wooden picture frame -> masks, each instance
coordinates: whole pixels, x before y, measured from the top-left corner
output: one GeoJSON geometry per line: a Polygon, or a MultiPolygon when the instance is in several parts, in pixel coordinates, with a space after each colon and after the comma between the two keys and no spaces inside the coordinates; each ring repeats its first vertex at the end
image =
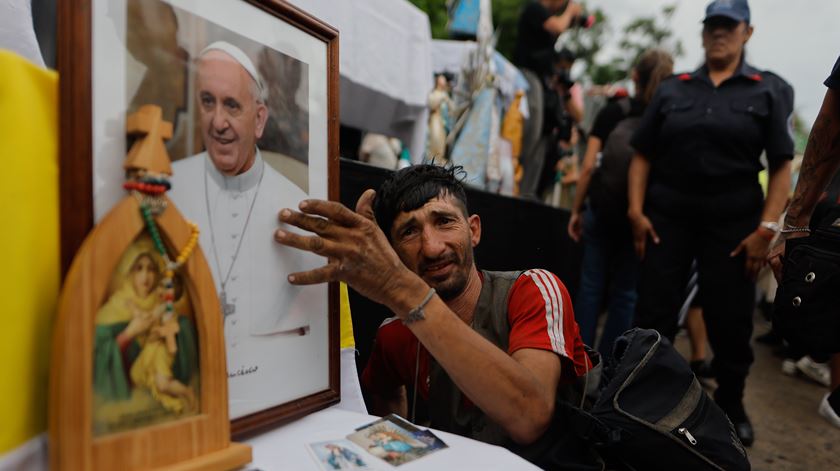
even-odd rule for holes
{"type": "MultiPolygon", "coordinates": [[[[98,219],[114,206],[116,196],[124,194],[114,186],[122,183],[115,173],[106,174],[106,178],[99,172],[103,158],[123,160],[126,148],[112,143],[103,146],[100,138],[103,134],[114,135],[114,129],[124,129],[122,118],[104,117],[99,111],[103,101],[112,101],[114,95],[127,102],[124,89],[108,96],[107,86],[113,82],[117,88],[127,75],[106,58],[98,56],[104,44],[109,43],[97,27],[97,22],[108,21],[117,24],[132,0],[69,0],[58,6],[58,70],[62,77],[60,84],[60,171],[61,261],[62,273],[66,274],[75,255],[98,219]]],[[[311,192],[311,196],[339,200],[338,100],[338,31],[286,2],[278,0],[241,0],[222,4],[223,8],[248,8],[248,14],[263,24],[274,24],[285,31],[292,29],[310,38],[323,52],[322,76],[317,77],[324,89],[322,114],[309,120],[317,122],[320,132],[312,132],[313,140],[324,139],[318,148],[310,140],[309,159],[315,154],[322,160],[326,175],[323,194],[311,192]]],[[[328,365],[322,373],[323,387],[242,415],[231,414],[231,433],[236,438],[241,438],[335,404],[340,400],[339,333],[339,317],[338,284],[331,284],[325,291],[328,297],[324,333],[323,355],[328,365]]],[[[150,0],[180,7],[201,8],[204,3],[185,0],[150,0]]],[[[232,32],[253,35],[254,31],[241,30],[232,32]]],[[[213,258],[205,249],[206,260],[213,258]]]]}

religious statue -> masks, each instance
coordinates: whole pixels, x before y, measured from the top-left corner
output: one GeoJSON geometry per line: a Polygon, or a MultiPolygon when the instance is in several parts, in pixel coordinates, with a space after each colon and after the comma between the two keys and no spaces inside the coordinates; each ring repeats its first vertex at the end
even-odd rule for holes
{"type": "Polygon", "coordinates": [[[449,85],[445,76],[441,74],[436,76],[435,87],[429,95],[428,99],[429,113],[428,135],[427,158],[442,163],[449,161],[446,151],[446,139],[448,134],[451,129],[450,116],[450,111],[454,106],[449,94],[449,85]]]}

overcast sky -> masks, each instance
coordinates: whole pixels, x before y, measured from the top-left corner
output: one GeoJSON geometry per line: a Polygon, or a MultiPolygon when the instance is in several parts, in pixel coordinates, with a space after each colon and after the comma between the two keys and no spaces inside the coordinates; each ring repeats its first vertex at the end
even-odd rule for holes
{"type": "MultiPolygon", "coordinates": [[[[770,70],[785,78],[795,89],[795,106],[809,128],[817,114],[826,89],[822,84],[840,54],[840,0],[751,0],[750,7],[755,32],[748,45],[748,61],[759,69],[770,70]]],[[[650,15],[660,10],[662,6],[676,3],[678,7],[671,26],[677,36],[682,39],[685,55],[676,61],[676,71],[692,71],[702,62],[703,54],[700,37],[702,20],[708,0],[588,0],[587,4],[604,10],[608,16],[612,27],[611,44],[618,41],[622,27],[630,20],[642,15],[650,15]]],[[[613,56],[609,49],[600,59],[604,60],[613,56]]]]}

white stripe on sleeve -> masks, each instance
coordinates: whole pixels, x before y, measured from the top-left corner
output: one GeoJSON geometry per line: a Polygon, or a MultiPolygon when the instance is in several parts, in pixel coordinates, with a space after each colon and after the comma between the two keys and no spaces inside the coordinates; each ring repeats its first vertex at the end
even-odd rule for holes
{"type": "Polygon", "coordinates": [[[553,281],[553,276],[548,272],[541,269],[533,270],[541,279],[550,297],[554,303],[554,307],[552,311],[552,321],[546,328],[551,330],[556,340],[556,353],[567,356],[565,349],[565,340],[562,336],[562,330],[561,326],[563,309],[562,302],[562,296],[553,281]]]}
{"type": "Polygon", "coordinates": [[[557,279],[549,272],[540,269],[549,280],[558,301],[558,308],[556,311],[556,317],[555,328],[563,354],[573,355],[573,352],[566,352],[566,347],[564,327],[565,318],[564,305],[562,293],[557,283],[557,279]]]}
{"type": "Polygon", "coordinates": [[[539,274],[537,270],[530,270],[524,273],[529,276],[538,288],[543,298],[545,306],[545,316],[547,324],[547,331],[553,351],[560,354],[566,354],[561,349],[553,327],[555,314],[554,313],[554,307],[556,302],[554,293],[550,286],[546,286],[539,274]]]}

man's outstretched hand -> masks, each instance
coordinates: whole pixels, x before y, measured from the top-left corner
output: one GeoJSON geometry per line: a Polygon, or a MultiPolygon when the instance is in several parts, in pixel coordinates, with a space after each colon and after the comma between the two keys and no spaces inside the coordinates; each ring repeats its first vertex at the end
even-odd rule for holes
{"type": "MultiPolygon", "coordinates": [[[[280,229],[275,232],[275,239],[282,244],[329,258],[326,265],[312,270],[290,274],[288,278],[290,283],[297,285],[308,285],[334,281],[343,281],[368,298],[390,307],[396,314],[411,309],[414,296],[405,296],[425,284],[403,264],[374,220],[372,205],[375,194],[375,190],[367,190],[358,200],[355,212],[336,202],[310,199],[302,201],[299,206],[300,212],[289,209],[281,210],[279,217],[281,223],[292,225],[315,234],[307,236],[280,229]]],[[[425,290],[421,290],[420,296],[425,295],[425,290]]]]}

